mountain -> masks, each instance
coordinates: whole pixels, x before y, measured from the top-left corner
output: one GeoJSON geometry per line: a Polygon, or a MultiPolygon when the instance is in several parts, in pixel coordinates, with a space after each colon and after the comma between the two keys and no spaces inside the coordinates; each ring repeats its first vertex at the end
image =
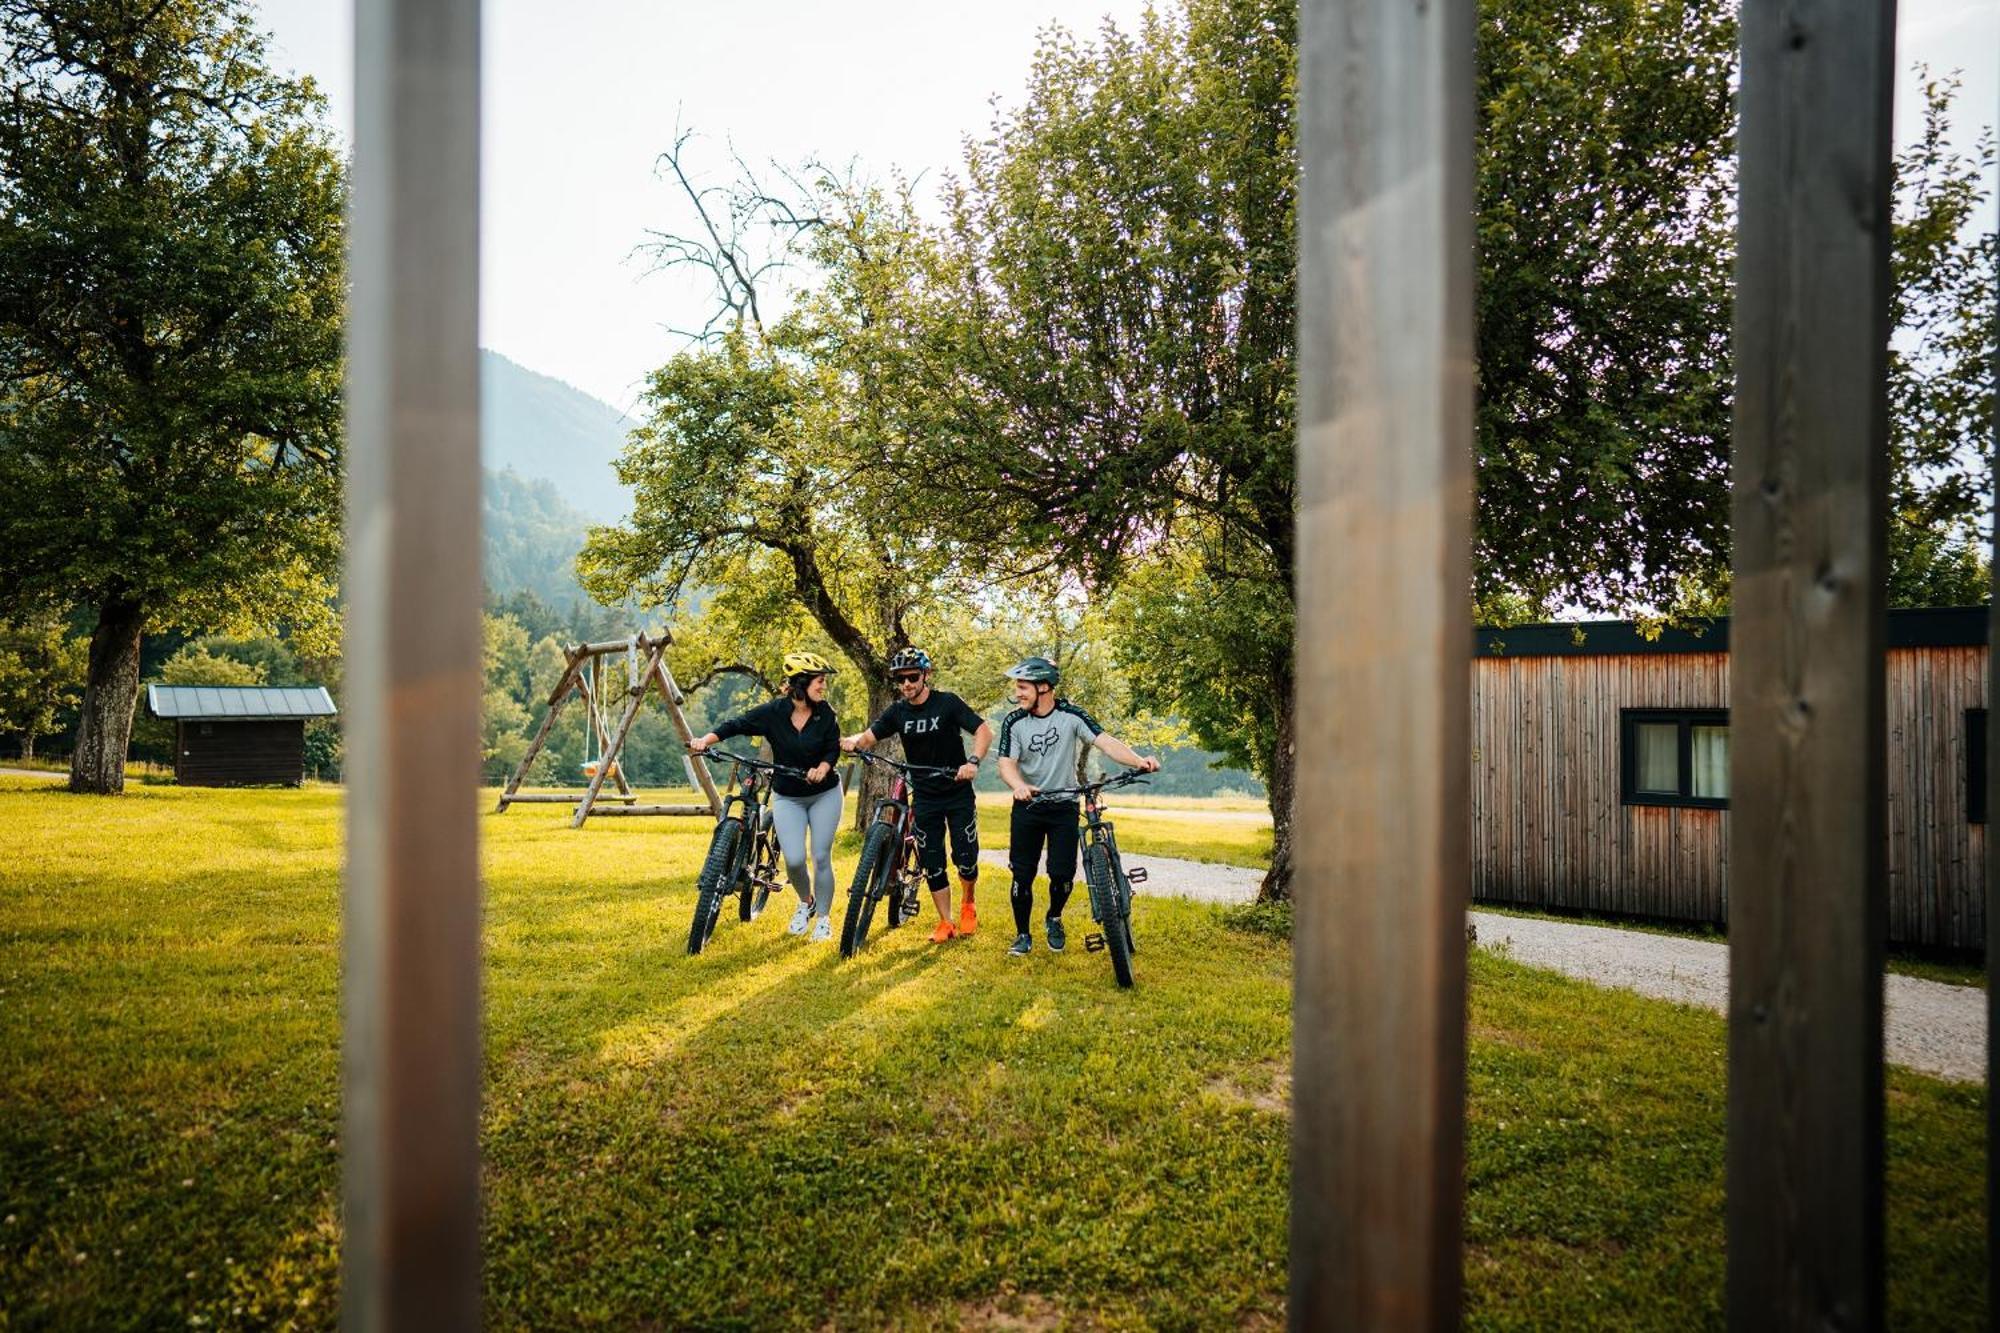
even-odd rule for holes
{"type": "Polygon", "coordinates": [[[492,350],[481,349],[482,458],[490,473],[514,472],[520,480],[548,482],[560,498],[595,524],[620,521],[629,511],[629,495],[612,470],[628,431],[638,424],[613,407],[561,381],[525,368],[492,350]]]}
{"type": "Polygon", "coordinates": [[[590,601],[576,581],[573,560],[582,545],[590,518],[568,504],[548,480],[525,478],[511,468],[497,470],[485,468],[482,489],[485,581],[500,598],[521,590],[531,591],[552,609],[590,601]]]}

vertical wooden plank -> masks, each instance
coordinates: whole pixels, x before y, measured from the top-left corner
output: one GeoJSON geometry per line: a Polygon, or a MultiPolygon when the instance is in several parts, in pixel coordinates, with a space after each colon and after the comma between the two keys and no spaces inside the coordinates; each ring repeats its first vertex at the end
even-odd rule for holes
{"type": "Polygon", "coordinates": [[[1297,1330],[1454,1328],[1460,1307],[1468,836],[1468,613],[1473,377],[1473,8],[1471,0],[1302,0],[1300,30],[1299,388],[1298,747],[1323,759],[1300,770],[1294,1021],[1295,1096],[1289,1321],[1297,1330]]]}
{"type": "MultiPolygon", "coordinates": [[[[1990,588],[1985,681],[1987,779],[1987,822],[1983,831],[1986,854],[1984,864],[1985,963],[1988,971],[1987,1112],[1987,1256],[1989,1323],[2000,1321],[2000,1245],[2000,988],[1992,984],[1992,971],[2000,962],[2000,849],[1991,845],[1996,820],[2000,813],[2000,735],[2000,647],[2000,520],[1992,523],[1989,565],[1993,580],[1990,588]]],[[[1991,459],[2000,471],[2000,398],[1996,398],[1991,459]]],[[[1995,375],[2000,380],[2000,340],[1996,340],[1995,375]]],[[[2000,308],[1994,312],[1996,328],[2000,328],[2000,308]]],[[[2000,498],[2000,484],[1992,492],[2000,498]]]]}
{"type": "Polygon", "coordinates": [[[352,193],[348,371],[347,870],[345,887],[343,1323],[350,1329],[458,1330],[479,1323],[478,1128],[480,1089],[478,790],[481,624],[478,303],[479,0],[359,0],[356,33],[356,138],[352,193]]]}
{"type": "Polygon", "coordinates": [[[1743,9],[1733,506],[1735,564],[1730,1049],[1728,1116],[1728,1314],[1734,1329],[1879,1328],[1882,1322],[1882,982],[1885,854],[1884,555],[1887,316],[1894,0],[1753,0],[1743,9]]]}

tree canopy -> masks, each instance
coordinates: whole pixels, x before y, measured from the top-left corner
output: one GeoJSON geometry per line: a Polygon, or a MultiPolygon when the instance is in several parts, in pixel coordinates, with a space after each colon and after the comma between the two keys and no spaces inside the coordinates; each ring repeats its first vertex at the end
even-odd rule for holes
{"type": "Polygon", "coordinates": [[[112,0],[0,0],[0,341],[0,489],[11,498],[0,523],[10,562],[0,613],[85,606],[97,616],[71,787],[119,791],[138,680],[138,638],[146,627],[222,628],[290,621],[298,631],[332,630],[328,598],[338,555],[343,201],[342,163],[317,119],[322,103],[312,84],[270,71],[247,5],[237,0],[167,0],[139,8],[112,0]]]}

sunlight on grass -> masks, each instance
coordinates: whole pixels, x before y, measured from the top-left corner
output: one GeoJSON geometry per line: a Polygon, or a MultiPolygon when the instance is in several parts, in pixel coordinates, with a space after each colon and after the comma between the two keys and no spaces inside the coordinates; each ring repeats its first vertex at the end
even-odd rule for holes
{"type": "MultiPolygon", "coordinates": [[[[1228,928],[1209,907],[1148,897],[1135,906],[1139,987],[1121,993],[1099,954],[1005,956],[1005,924],[935,947],[921,924],[877,932],[859,959],[784,934],[785,895],[752,924],[726,911],[704,956],[684,955],[706,819],[606,819],[573,832],[560,805],[480,815],[485,877],[484,1283],[491,1327],[947,1328],[1018,1315],[1052,1325],[1255,1327],[1283,1321],[1288,1186],[1290,954],[1282,937],[1228,928]]],[[[89,1328],[132,1325],[332,1327],[339,1304],[339,791],[228,792],[146,788],[114,802],[72,797],[27,778],[0,782],[0,1219],[0,1326],[89,1328]]],[[[1469,1328],[1685,1328],[1721,1325],[1724,1027],[1720,1017],[1585,985],[1477,952],[1471,963],[1465,1292],[1469,1328]]],[[[1890,1322],[1910,1327],[1983,1327],[1983,1091],[1896,1071],[1888,1076],[1890,1322]]],[[[1247,855],[1246,828],[1174,818],[1179,838],[1214,836],[1223,856],[1247,855]]]]}

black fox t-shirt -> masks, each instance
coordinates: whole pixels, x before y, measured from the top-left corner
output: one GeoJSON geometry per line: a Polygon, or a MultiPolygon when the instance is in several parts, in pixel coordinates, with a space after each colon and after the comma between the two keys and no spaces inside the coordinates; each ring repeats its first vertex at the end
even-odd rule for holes
{"type": "MultiPolygon", "coordinates": [[[[912,764],[956,769],[968,761],[963,735],[975,732],[985,720],[955,693],[932,689],[921,705],[912,705],[900,697],[890,703],[868,729],[880,740],[894,735],[902,740],[907,761],[912,764]]],[[[964,785],[949,777],[918,775],[912,783],[920,796],[948,796],[964,785]]]]}

